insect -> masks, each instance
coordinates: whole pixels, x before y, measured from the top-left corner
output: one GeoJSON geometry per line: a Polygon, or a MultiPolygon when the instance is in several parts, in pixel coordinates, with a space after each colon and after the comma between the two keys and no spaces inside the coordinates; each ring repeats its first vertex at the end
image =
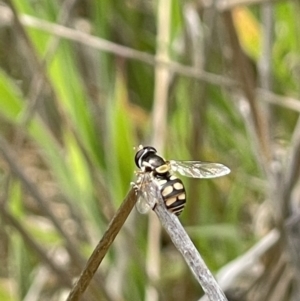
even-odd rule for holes
{"type": "Polygon", "coordinates": [[[137,172],[138,178],[137,182],[133,184],[134,188],[138,194],[138,200],[137,204],[138,210],[142,213],[146,213],[149,208],[155,209],[157,198],[160,194],[164,202],[167,209],[178,216],[183,211],[186,201],[186,192],[182,181],[173,174],[177,173],[187,177],[208,179],[223,176],[230,173],[230,169],[223,164],[197,161],[181,161],[171,160],[167,161],[157,154],[157,152],[155,148],[151,146],[144,146],[140,145],[135,156],[135,163],[140,170],[137,172]]]}

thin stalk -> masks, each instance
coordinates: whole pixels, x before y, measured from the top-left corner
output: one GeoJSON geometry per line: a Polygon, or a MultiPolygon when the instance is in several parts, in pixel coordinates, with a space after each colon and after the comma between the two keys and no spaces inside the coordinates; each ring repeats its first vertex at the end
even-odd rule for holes
{"type": "Polygon", "coordinates": [[[161,222],[164,228],[169,235],[175,246],[180,252],[184,258],[190,269],[193,273],[195,277],[208,297],[210,301],[227,301],[227,298],[214,278],[194,245],[177,217],[173,214],[168,211],[160,194],[157,194],[157,204],[154,210],[161,222]]]}
{"type": "Polygon", "coordinates": [[[223,15],[224,23],[227,28],[227,31],[229,35],[229,39],[236,64],[233,66],[235,69],[236,77],[240,82],[241,91],[246,99],[248,103],[250,111],[249,110],[250,122],[251,121],[255,136],[255,142],[257,142],[256,148],[259,155],[258,159],[261,163],[264,172],[268,173],[269,169],[269,165],[271,154],[271,150],[269,138],[269,127],[263,116],[256,98],[255,91],[255,76],[252,69],[248,59],[243,52],[241,48],[239,40],[233,21],[232,12],[224,12],[223,15]]]}
{"type": "MultiPolygon", "coordinates": [[[[153,108],[152,123],[153,132],[152,143],[159,151],[163,150],[165,145],[167,129],[167,105],[170,77],[170,72],[167,65],[155,65],[155,82],[153,108]]],[[[161,227],[154,215],[149,215],[148,226],[147,248],[146,269],[149,281],[146,288],[145,297],[145,301],[157,301],[159,297],[156,287],[153,284],[157,283],[160,277],[160,249],[161,227]]],[[[158,0],[157,15],[157,38],[156,42],[157,46],[156,53],[156,58],[161,61],[167,63],[169,62],[170,29],[171,7],[171,0],[158,0]]]]}
{"type": "MultiPolygon", "coordinates": [[[[85,260],[78,250],[79,249],[78,245],[72,237],[65,231],[60,222],[49,205],[47,200],[36,186],[30,179],[28,175],[23,171],[22,166],[18,163],[17,156],[14,152],[11,146],[7,143],[5,139],[0,136],[0,157],[3,157],[9,166],[13,174],[17,177],[33,198],[38,206],[45,216],[49,218],[55,227],[58,232],[65,241],[65,246],[72,260],[76,267],[81,270],[84,265],[85,260]]],[[[99,288],[99,282],[104,294],[107,295],[105,289],[102,284],[103,280],[98,274],[97,277],[98,286],[99,288]]],[[[93,283],[92,289],[95,293],[95,286],[93,283]]]]}
{"type": "MultiPolygon", "coordinates": [[[[157,65],[155,69],[155,88],[154,93],[153,116],[152,124],[153,130],[153,141],[158,151],[162,152],[165,141],[166,134],[167,120],[167,104],[169,85],[170,76],[170,72],[168,67],[164,65],[157,65]]],[[[157,43],[157,47],[156,58],[164,62],[169,62],[170,28],[171,0],[162,0],[158,2],[158,22],[157,26],[158,28],[157,43]]]]}
{"type": "MultiPolygon", "coordinates": [[[[21,14],[19,21],[24,26],[46,32],[50,34],[94,48],[105,52],[112,53],[118,56],[136,60],[151,65],[163,65],[168,67],[171,72],[175,72],[185,76],[196,78],[218,86],[229,87],[235,87],[239,84],[230,78],[201,70],[175,62],[168,61],[168,62],[162,60],[150,54],[117,44],[107,40],[58,24],[49,22],[38,18],[23,14],[21,14]]],[[[9,23],[12,19],[11,10],[7,7],[0,7],[0,14],[6,14],[9,23]]]]}
{"type": "Polygon", "coordinates": [[[122,204],[111,221],[106,231],[91,255],[84,269],[67,297],[66,301],[75,301],[79,300],[88,286],[103,259],[108,251],[109,248],[125,222],[129,214],[134,206],[136,202],[136,195],[134,190],[132,189],[127,195],[122,204]]]}

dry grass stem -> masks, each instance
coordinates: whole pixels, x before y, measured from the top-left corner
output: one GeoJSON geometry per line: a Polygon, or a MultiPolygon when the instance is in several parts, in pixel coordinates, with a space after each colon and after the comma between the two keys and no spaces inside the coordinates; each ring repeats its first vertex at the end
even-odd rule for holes
{"type": "Polygon", "coordinates": [[[55,226],[58,231],[66,241],[68,250],[74,261],[78,263],[79,268],[83,262],[83,258],[82,257],[77,250],[78,250],[76,243],[73,240],[66,232],[48,204],[47,200],[42,196],[40,192],[30,180],[28,176],[24,173],[21,166],[17,162],[19,161],[15,158],[17,157],[14,153],[13,149],[7,143],[4,138],[0,137],[0,151],[3,157],[6,161],[10,167],[13,174],[17,177],[32,196],[35,200],[40,209],[45,215],[49,217],[49,218],[55,226]]]}
{"type": "Polygon", "coordinates": [[[66,300],[69,301],[75,301],[79,300],[85,291],[97,270],[100,264],[108,251],[109,248],[125,222],[129,214],[134,206],[136,202],[136,195],[134,190],[132,189],[128,194],[108,226],[107,231],[106,231],[91,255],[85,267],[69,294],[66,300]]]}
{"type": "Polygon", "coordinates": [[[180,252],[199,283],[203,289],[210,301],[227,301],[227,299],[220,287],[212,275],[202,258],[189,237],[179,220],[176,216],[168,211],[162,198],[159,192],[156,196],[157,204],[154,210],[163,226],[166,231],[170,237],[175,246],[180,252]]]}
{"type": "MultiPolygon", "coordinates": [[[[160,65],[167,66],[170,71],[176,72],[182,75],[197,78],[212,84],[219,85],[225,87],[231,87],[237,84],[234,80],[229,79],[226,77],[214,74],[178,63],[174,62],[168,62],[161,60],[150,54],[117,44],[95,36],[92,36],[83,32],[33,17],[28,15],[22,15],[19,17],[21,23],[25,26],[35,28],[38,30],[44,31],[57,36],[89,46],[96,49],[107,52],[112,53],[121,57],[124,57],[136,60],[152,65],[160,65]]],[[[3,8],[0,8],[0,15],[3,10],[3,8]]]]}
{"type": "MultiPolygon", "coordinates": [[[[170,72],[168,66],[165,64],[161,65],[159,64],[155,66],[155,74],[154,93],[152,119],[152,140],[151,144],[156,146],[157,149],[162,153],[166,139],[167,127],[167,103],[169,94],[170,72]]],[[[160,259],[160,251],[161,227],[154,215],[150,215],[148,221],[147,253],[146,258],[146,270],[149,280],[146,288],[145,301],[156,301],[160,298],[157,290],[153,283],[157,283],[160,278],[160,268],[161,264],[160,259]]],[[[170,34],[171,36],[170,30],[171,22],[170,17],[171,5],[171,1],[160,0],[158,3],[158,15],[157,24],[158,32],[156,40],[156,54],[155,59],[165,63],[169,63],[170,34]]]]}
{"type": "Polygon", "coordinates": [[[254,140],[258,141],[257,148],[258,153],[262,160],[263,166],[266,173],[268,172],[269,168],[269,164],[271,157],[271,151],[269,141],[269,131],[267,121],[265,120],[257,102],[255,92],[255,80],[254,75],[249,62],[241,48],[237,33],[234,25],[232,16],[231,12],[224,12],[223,14],[224,20],[229,36],[231,46],[233,53],[234,60],[236,61],[235,68],[235,73],[237,78],[240,82],[241,90],[245,96],[249,104],[250,109],[250,113],[253,125],[255,130],[254,134],[258,137],[254,140]]]}
{"type": "Polygon", "coordinates": [[[3,219],[6,220],[7,224],[15,228],[19,233],[22,237],[25,243],[38,255],[42,262],[43,262],[54,272],[56,276],[63,285],[67,287],[71,287],[72,283],[70,279],[71,278],[69,274],[65,272],[65,268],[56,263],[47,255],[46,250],[43,250],[31,237],[31,236],[17,220],[2,206],[1,207],[0,213],[3,219]]]}
{"type": "Polygon", "coordinates": [[[215,2],[214,0],[203,0],[202,2],[204,7],[208,8],[210,7],[214,7],[221,12],[233,9],[235,7],[252,5],[256,5],[268,3],[273,4],[276,2],[283,1],[281,0],[220,0],[215,2]]]}

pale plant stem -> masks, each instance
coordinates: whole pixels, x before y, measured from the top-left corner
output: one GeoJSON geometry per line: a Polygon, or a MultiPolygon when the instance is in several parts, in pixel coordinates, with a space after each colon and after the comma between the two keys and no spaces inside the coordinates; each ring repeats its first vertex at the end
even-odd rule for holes
{"type": "Polygon", "coordinates": [[[157,204],[154,210],[167,233],[168,233],[175,246],[180,252],[199,283],[210,301],[226,301],[227,299],[225,295],[209,270],[199,253],[181,224],[178,218],[167,210],[161,195],[158,192],[156,195],[157,200],[157,204]]]}
{"type": "MultiPolygon", "coordinates": [[[[184,65],[173,61],[163,61],[151,54],[133,49],[86,33],[81,31],[44,20],[27,15],[21,13],[20,17],[20,21],[23,26],[36,29],[65,39],[71,41],[79,43],[86,46],[106,52],[114,54],[118,56],[135,60],[151,65],[163,65],[169,68],[170,71],[175,72],[188,77],[196,78],[215,85],[219,85],[223,87],[233,87],[237,86],[237,82],[227,77],[214,74],[200,70],[191,66],[184,65]]],[[[9,25],[12,20],[11,10],[7,7],[0,7],[0,16],[7,21],[5,22],[9,25]]]]}
{"type": "MultiPolygon", "coordinates": [[[[155,70],[155,84],[153,110],[152,121],[153,134],[152,139],[152,144],[161,152],[164,148],[164,144],[166,136],[167,105],[169,84],[169,68],[165,65],[156,65],[155,70]]],[[[160,247],[161,227],[154,215],[149,214],[148,230],[146,268],[147,273],[150,280],[146,288],[145,297],[145,301],[156,301],[160,298],[154,284],[158,282],[160,275],[160,247]]],[[[169,59],[170,29],[171,0],[158,0],[157,15],[158,15],[157,24],[157,45],[156,58],[164,62],[168,63],[169,59]]]]}
{"type": "MultiPolygon", "coordinates": [[[[162,153],[163,149],[166,135],[167,108],[167,104],[169,84],[169,69],[165,66],[161,65],[157,65],[155,69],[155,88],[154,93],[153,116],[153,142],[155,142],[155,146],[158,151],[162,153]]],[[[171,0],[162,0],[158,2],[158,24],[157,47],[156,58],[165,62],[169,62],[169,50],[168,52],[170,41],[170,14],[171,0]]]]}

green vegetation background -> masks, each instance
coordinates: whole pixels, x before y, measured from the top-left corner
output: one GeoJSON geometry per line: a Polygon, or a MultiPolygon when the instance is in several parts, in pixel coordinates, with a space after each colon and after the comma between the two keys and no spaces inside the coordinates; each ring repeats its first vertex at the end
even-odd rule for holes
{"type": "MultiPolygon", "coordinates": [[[[261,2],[251,6],[215,7],[199,2],[172,1],[168,16],[170,20],[166,56],[160,57],[159,1],[52,1],[10,0],[0,4],[0,168],[1,236],[0,300],[63,300],[70,287],[49,265],[48,260],[60,267],[70,281],[77,276],[130,188],[130,182],[134,180],[134,146],[152,144],[155,136],[163,135],[163,143],[158,146],[166,158],[222,162],[232,170],[229,176],[213,180],[183,180],[187,188],[188,199],[186,208],[180,219],[213,273],[247,250],[272,227],[272,222],[263,227],[255,222],[263,205],[270,200],[270,183],[265,171],[283,158],[290,144],[299,112],[300,72],[300,42],[299,3],[295,1],[277,1],[269,5],[272,17],[270,31],[261,2]],[[160,69],[168,70],[166,109],[161,126],[157,126],[154,105],[163,106],[164,99],[159,94],[158,80],[160,69]],[[12,7],[19,18],[14,20],[12,7]],[[166,64],[157,64],[158,60],[166,60],[166,64]]],[[[148,234],[148,216],[138,214],[134,209],[98,272],[96,281],[89,290],[87,300],[143,300],[148,286],[154,288],[160,300],[195,300],[201,296],[201,289],[167,236],[163,231],[154,265],[161,266],[158,279],[147,275],[147,255],[151,251],[148,234]]]]}

